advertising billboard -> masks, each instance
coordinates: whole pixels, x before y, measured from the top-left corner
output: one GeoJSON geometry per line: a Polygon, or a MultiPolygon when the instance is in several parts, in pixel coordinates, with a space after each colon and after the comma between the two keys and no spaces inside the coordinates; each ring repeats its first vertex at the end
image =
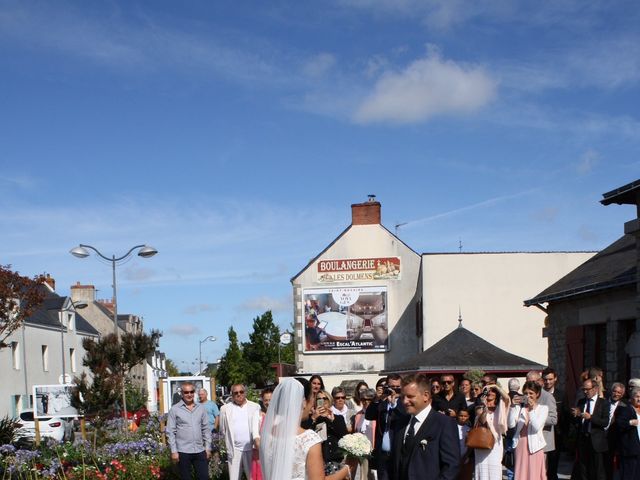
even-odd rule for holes
{"type": "Polygon", "coordinates": [[[326,283],[354,281],[387,280],[400,280],[401,276],[401,261],[400,257],[378,257],[374,258],[331,259],[319,260],[316,265],[317,271],[317,281],[321,283],[326,283]]]}
{"type": "Polygon", "coordinates": [[[339,351],[382,352],[388,350],[387,292],[386,286],[372,286],[350,287],[312,288],[303,290],[304,315],[303,342],[305,353],[326,353],[339,351]]]}
{"type": "Polygon", "coordinates": [[[34,418],[55,417],[66,418],[79,416],[78,411],[71,404],[72,392],[74,385],[69,384],[61,385],[37,385],[33,386],[33,396],[34,418]]]}
{"type": "Polygon", "coordinates": [[[202,376],[182,376],[178,377],[169,377],[165,379],[164,378],[166,387],[164,398],[164,413],[168,412],[171,407],[182,399],[182,384],[186,382],[194,384],[196,392],[194,397],[197,402],[198,398],[198,391],[202,388],[206,388],[209,394],[208,398],[211,399],[210,385],[209,378],[202,376]]]}

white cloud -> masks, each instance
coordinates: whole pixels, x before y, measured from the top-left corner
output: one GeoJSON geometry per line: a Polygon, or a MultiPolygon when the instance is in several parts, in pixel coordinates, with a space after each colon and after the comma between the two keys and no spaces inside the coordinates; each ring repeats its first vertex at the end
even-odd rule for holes
{"type": "Polygon", "coordinates": [[[142,282],[148,280],[152,278],[157,274],[156,270],[146,267],[142,267],[134,266],[127,268],[123,269],[123,274],[124,278],[130,281],[137,282],[142,282]]]}
{"type": "Polygon", "coordinates": [[[198,326],[190,324],[181,324],[179,325],[175,325],[171,326],[168,330],[169,334],[179,336],[190,336],[200,334],[202,330],[198,326]]]}
{"type": "Polygon", "coordinates": [[[455,114],[468,114],[476,111],[489,103],[496,95],[496,81],[479,66],[468,65],[442,59],[439,53],[431,47],[426,57],[415,61],[401,72],[388,71],[383,74],[376,84],[373,91],[360,105],[352,117],[359,123],[386,122],[403,124],[423,121],[438,115],[455,114]]]}
{"type": "Polygon", "coordinates": [[[217,308],[211,304],[204,303],[200,304],[191,305],[187,306],[182,312],[188,315],[196,315],[202,313],[214,311],[217,308]]]}
{"type": "Polygon", "coordinates": [[[312,78],[316,78],[324,76],[335,64],[336,62],[335,56],[329,53],[320,53],[308,60],[303,67],[303,71],[305,75],[312,78]]]}
{"type": "Polygon", "coordinates": [[[577,171],[580,175],[585,175],[591,172],[595,167],[599,160],[600,156],[598,152],[594,150],[590,149],[581,155],[580,161],[576,167],[577,171]]]}
{"type": "Polygon", "coordinates": [[[270,310],[273,312],[279,312],[289,310],[291,309],[291,298],[283,298],[279,299],[266,296],[259,296],[257,297],[250,298],[238,306],[239,310],[248,311],[264,312],[270,310]]]}

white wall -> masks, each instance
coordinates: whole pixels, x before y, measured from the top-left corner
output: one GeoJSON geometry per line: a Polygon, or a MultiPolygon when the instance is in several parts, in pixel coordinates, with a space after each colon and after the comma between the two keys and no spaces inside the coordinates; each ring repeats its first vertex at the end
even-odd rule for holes
{"type": "Polygon", "coordinates": [[[421,261],[419,256],[380,225],[357,225],[352,227],[293,281],[297,345],[297,360],[298,372],[302,374],[323,373],[333,373],[347,379],[346,372],[357,372],[354,377],[363,378],[361,372],[376,373],[390,364],[398,362],[400,358],[419,353],[421,346],[420,340],[415,334],[415,300],[420,294],[420,275],[421,261]],[[389,353],[315,353],[303,354],[302,349],[302,335],[304,308],[302,304],[302,290],[306,288],[319,288],[349,286],[375,286],[384,284],[387,288],[387,303],[389,338],[389,353]],[[401,257],[401,280],[376,280],[357,282],[332,283],[330,284],[317,282],[317,261],[322,260],[361,258],[373,258],[376,257],[401,257]]]}
{"type": "Polygon", "coordinates": [[[594,255],[594,253],[511,253],[423,254],[423,279],[424,349],[428,348],[457,327],[458,307],[461,309],[464,327],[506,351],[546,365],[548,361],[547,340],[541,336],[546,315],[536,307],[523,307],[523,301],[532,298],[594,255]]]}
{"type": "MultiPolygon", "coordinates": [[[[19,345],[19,369],[13,369],[11,347],[0,349],[1,380],[0,385],[0,418],[6,415],[13,416],[17,414],[14,408],[13,399],[14,395],[23,395],[23,408],[30,408],[28,399],[32,392],[33,385],[58,384],[62,371],[62,355],[60,330],[49,327],[27,324],[24,329],[24,342],[22,328],[15,332],[6,340],[9,345],[15,340],[19,345]],[[42,345],[48,345],[48,370],[44,371],[42,357],[42,345]],[[26,343],[26,369],[25,369],[24,352],[26,343]],[[25,370],[27,378],[25,386],[25,370]]],[[[82,337],[74,330],[64,332],[64,340],[66,368],[66,374],[73,376],[79,376],[81,372],[87,370],[82,364],[85,352],[82,346],[82,337]],[[76,371],[73,373],[69,355],[70,347],[75,349],[76,365],[76,371]]]]}

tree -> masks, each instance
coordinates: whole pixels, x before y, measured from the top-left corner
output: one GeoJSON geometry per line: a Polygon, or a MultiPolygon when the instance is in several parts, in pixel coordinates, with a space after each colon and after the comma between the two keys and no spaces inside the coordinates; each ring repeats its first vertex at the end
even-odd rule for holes
{"type": "Polygon", "coordinates": [[[247,369],[246,373],[248,383],[252,383],[258,388],[262,388],[272,381],[276,379],[276,371],[270,366],[277,362],[280,337],[280,332],[278,327],[273,323],[272,311],[268,311],[260,316],[255,318],[253,324],[253,330],[249,337],[249,342],[242,343],[244,358],[247,369]]]}
{"type": "Polygon", "coordinates": [[[295,328],[293,324],[290,324],[290,328],[288,331],[291,335],[291,339],[290,343],[286,345],[281,347],[280,357],[281,363],[286,364],[295,365],[295,328]]]}
{"type": "Polygon", "coordinates": [[[0,350],[8,346],[5,342],[8,337],[15,331],[22,326],[24,320],[30,317],[39,306],[43,303],[45,296],[45,291],[42,286],[44,280],[44,276],[38,276],[31,279],[11,270],[11,265],[0,265],[0,350]]]}
{"type": "Polygon", "coordinates": [[[127,376],[134,367],[142,362],[157,349],[161,335],[160,331],[152,330],[151,334],[125,332],[119,339],[115,333],[104,336],[97,341],[90,338],[84,338],[83,344],[86,354],[83,360],[83,365],[88,367],[92,374],[91,384],[88,376],[84,374],[76,380],[77,388],[75,403],[82,413],[95,414],[99,415],[109,413],[120,397],[122,403],[122,407],[126,411],[125,383],[127,376]]]}
{"type": "Polygon", "coordinates": [[[238,383],[245,383],[247,380],[246,369],[242,351],[238,342],[237,335],[233,327],[229,327],[228,333],[229,345],[225,353],[221,358],[218,369],[218,382],[222,385],[229,386],[238,383]]]}
{"type": "Polygon", "coordinates": [[[178,368],[174,362],[170,359],[166,359],[165,364],[165,368],[167,372],[167,375],[171,377],[179,376],[180,372],[178,368]]]}

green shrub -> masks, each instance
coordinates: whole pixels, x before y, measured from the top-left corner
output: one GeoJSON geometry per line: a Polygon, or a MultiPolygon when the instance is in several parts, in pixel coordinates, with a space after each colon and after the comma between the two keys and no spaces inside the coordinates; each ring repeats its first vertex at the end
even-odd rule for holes
{"type": "Polygon", "coordinates": [[[9,444],[14,441],[16,432],[19,427],[18,422],[11,418],[6,416],[0,420],[0,445],[9,444]]]}

